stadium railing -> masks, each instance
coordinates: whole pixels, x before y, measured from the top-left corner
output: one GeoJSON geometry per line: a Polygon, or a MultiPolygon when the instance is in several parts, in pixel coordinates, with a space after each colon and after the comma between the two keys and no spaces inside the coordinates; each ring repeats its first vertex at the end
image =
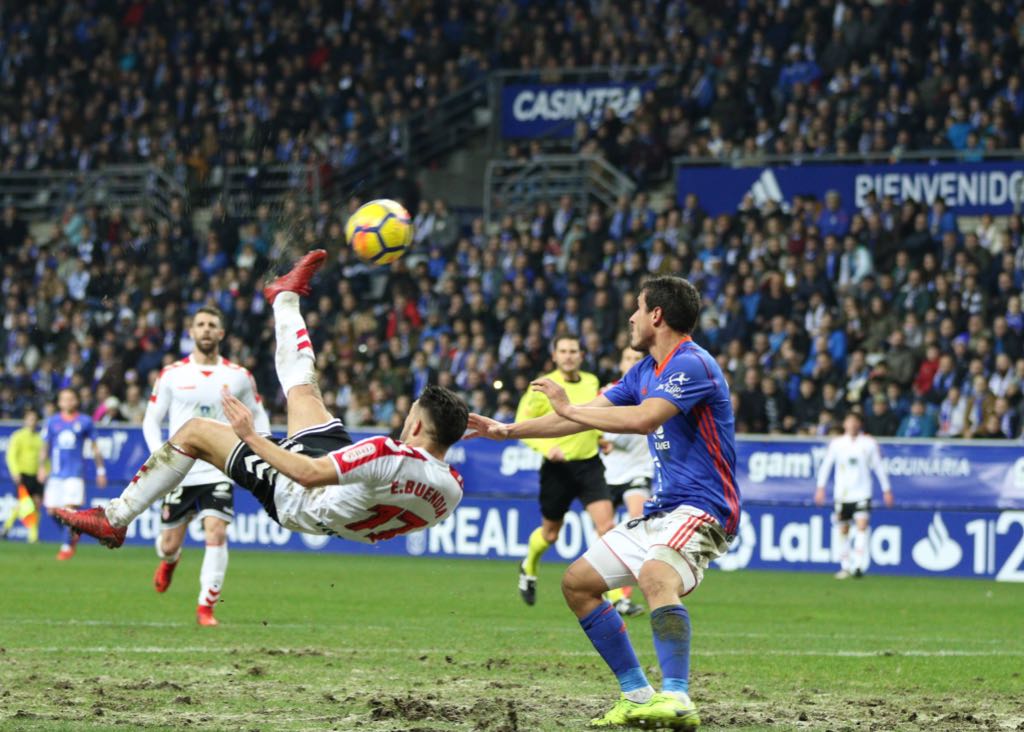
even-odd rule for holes
{"type": "Polygon", "coordinates": [[[585,210],[593,199],[608,207],[612,207],[620,196],[631,196],[637,187],[631,179],[599,155],[548,155],[538,156],[527,161],[493,160],[486,165],[484,187],[484,221],[492,222],[498,213],[515,215],[531,211],[540,201],[555,202],[563,195],[571,196],[579,210],[585,210]]]}
{"type": "Polygon", "coordinates": [[[151,165],[111,165],[92,171],[13,171],[0,173],[0,201],[5,205],[13,205],[24,220],[32,222],[50,219],[59,214],[69,204],[77,208],[94,205],[108,207],[119,206],[126,209],[140,207],[152,218],[168,219],[172,199],[176,197],[184,199],[186,195],[185,187],[165,171],[151,165]]]}

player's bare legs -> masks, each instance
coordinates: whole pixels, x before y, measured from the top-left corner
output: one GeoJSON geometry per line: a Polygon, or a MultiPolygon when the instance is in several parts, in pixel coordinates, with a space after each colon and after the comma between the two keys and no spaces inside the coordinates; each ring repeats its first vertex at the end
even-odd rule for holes
{"type": "Polygon", "coordinates": [[[163,529],[157,538],[156,543],[157,554],[161,561],[154,574],[153,580],[156,591],[160,593],[166,592],[169,587],[181,553],[181,549],[188,526],[187,522],[171,528],[163,529]]]}
{"type": "Polygon", "coordinates": [[[585,509],[594,523],[596,534],[600,537],[615,527],[613,503],[609,500],[597,500],[586,505],[585,509]]]}
{"type": "Polygon", "coordinates": [[[54,514],[72,528],[95,537],[113,549],[123,543],[127,525],[156,501],[171,492],[187,474],[198,458],[214,465],[224,466],[228,457],[239,440],[229,425],[203,418],[191,418],[165,443],[150,456],[118,498],[113,499],[106,507],[75,512],[59,509],[54,514]]]}

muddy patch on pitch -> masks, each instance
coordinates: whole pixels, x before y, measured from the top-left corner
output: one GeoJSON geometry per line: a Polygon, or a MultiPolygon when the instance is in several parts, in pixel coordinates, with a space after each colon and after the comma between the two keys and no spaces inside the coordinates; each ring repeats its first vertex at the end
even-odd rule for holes
{"type": "Polygon", "coordinates": [[[511,700],[481,699],[469,705],[455,704],[439,701],[432,695],[425,697],[407,695],[376,698],[370,701],[369,718],[374,721],[455,723],[471,725],[471,729],[482,732],[525,732],[533,727],[524,720],[523,711],[511,700]]]}

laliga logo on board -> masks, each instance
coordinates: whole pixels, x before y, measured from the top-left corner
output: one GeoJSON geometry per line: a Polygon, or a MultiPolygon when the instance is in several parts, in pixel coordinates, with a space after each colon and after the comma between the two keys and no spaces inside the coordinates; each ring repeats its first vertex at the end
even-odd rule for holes
{"type": "Polygon", "coordinates": [[[956,541],[952,539],[946,526],[941,517],[940,513],[936,512],[931,523],[928,528],[927,536],[916,543],[912,550],[912,556],[915,562],[922,568],[930,571],[939,572],[949,570],[955,567],[960,563],[963,553],[962,549],[956,541]]]}

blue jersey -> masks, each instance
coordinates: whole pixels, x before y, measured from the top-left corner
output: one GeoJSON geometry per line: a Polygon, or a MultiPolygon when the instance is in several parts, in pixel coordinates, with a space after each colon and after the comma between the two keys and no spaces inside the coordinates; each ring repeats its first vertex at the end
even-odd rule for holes
{"type": "Polygon", "coordinates": [[[637,405],[647,398],[660,398],[670,402],[681,411],[648,436],[649,448],[655,463],[655,480],[651,499],[645,505],[645,514],[672,510],[681,505],[694,506],[715,517],[729,536],[736,533],[740,518],[740,495],[735,479],[734,418],[728,386],[718,364],[707,351],[686,336],[661,364],[657,364],[650,355],[634,365],[620,382],[605,392],[604,396],[617,406],[637,405]]]}
{"type": "Polygon", "coordinates": [[[96,433],[92,419],[79,413],[67,420],[59,413],[49,418],[44,427],[43,438],[48,445],[50,450],[51,476],[59,478],[84,478],[84,445],[87,440],[95,441],[96,433]]]}

